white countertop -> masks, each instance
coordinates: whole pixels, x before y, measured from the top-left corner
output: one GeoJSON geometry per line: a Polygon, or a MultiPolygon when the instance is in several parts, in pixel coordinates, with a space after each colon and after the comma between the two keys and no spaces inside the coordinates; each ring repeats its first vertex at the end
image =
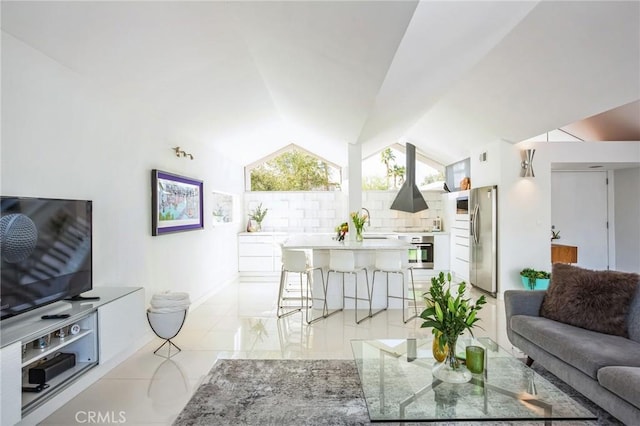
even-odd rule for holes
{"type": "MultiPolygon", "coordinates": [[[[395,231],[377,230],[365,231],[364,233],[365,237],[370,236],[387,236],[391,238],[399,236],[425,236],[448,235],[449,231],[438,231],[434,232],[420,231],[395,231]]],[[[269,231],[247,232],[243,231],[238,233],[239,235],[260,236],[296,236],[300,235],[323,236],[335,236],[336,232],[321,232],[305,233],[297,232],[269,231]]]]}
{"type": "Polygon", "coordinates": [[[290,234],[288,232],[278,231],[257,231],[251,232],[244,231],[237,233],[240,235],[259,236],[263,235],[264,236],[285,236],[290,234]]]}
{"type": "Polygon", "coordinates": [[[357,250],[406,250],[412,246],[409,242],[393,238],[367,238],[362,242],[351,241],[348,238],[341,242],[335,240],[335,236],[314,234],[296,234],[291,236],[283,243],[283,248],[292,249],[323,249],[328,250],[332,249],[357,250]]]}

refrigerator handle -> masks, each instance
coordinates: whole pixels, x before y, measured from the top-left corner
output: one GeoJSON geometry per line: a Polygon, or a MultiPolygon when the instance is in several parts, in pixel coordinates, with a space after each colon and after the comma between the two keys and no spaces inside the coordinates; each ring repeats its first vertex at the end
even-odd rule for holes
{"type": "Polygon", "coordinates": [[[478,221],[479,205],[480,204],[476,204],[474,207],[473,213],[472,224],[472,235],[475,243],[478,244],[479,242],[479,238],[477,226],[478,221]]]}

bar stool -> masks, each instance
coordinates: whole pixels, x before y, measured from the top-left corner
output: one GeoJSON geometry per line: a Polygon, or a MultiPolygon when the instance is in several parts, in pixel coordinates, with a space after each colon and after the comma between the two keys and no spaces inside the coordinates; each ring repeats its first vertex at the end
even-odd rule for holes
{"type": "Polygon", "coordinates": [[[298,312],[305,308],[305,318],[308,325],[326,316],[326,297],[324,303],[322,316],[309,321],[309,312],[315,299],[311,288],[313,271],[318,270],[320,271],[322,282],[322,288],[326,295],[326,287],[323,273],[321,268],[310,266],[308,260],[306,252],[302,250],[298,250],[282,249],[282,267],[280,280],[277,316],[279,318],[298,312]],[[295,296],[287,296],[286,293],[292,291],[289,286],[288,277],[288,273],[295,273],[299,274],[299,294],[295,296]],[[297,300],[300,305],[289,306],[286,302],[290,300],[297,300]],[[306,293],[302,277],[303,274],[306,275],[306,293]]]}
{"type": "Polygon", "coordinates": [[[403,322],[406,323],[410,320],[418,316],[418,312],[415,294],[415,288],[413,276],[413,268],[410,267],[406,268],[403,267],[401,253],[398,251],[376,251],[375,264],[375,268],[373,272],[372,285],[372,294],[376,281],[376,273],[386,273],[386,293],[387,295],[385,307],[374,314],[374,315],[380,312],[388,309],[388,303],[390,298],[402,300],[403,322]],[[402,296],[394,296],[389,294],[389,274],[396,274],[402,276],[402,296]],[[412,298],[406,296],[405,274],[405,270],[409,271],[411,276],[412,298]],[[414,305],[414,315],[408,318],[406,316],[405,301],[413,301],[414,305]]]}
{"type": "MultiPolygon", "coordinates": [[[[371,294],[369,286],[368,273],[366,267],[357,267],[355,264],[355,255],[353,251],[347,250],[329,250],[329,269],[327,275],[327,289],[330,282],[330,277],[331,273],[338,273],[342,275],[342,293],[343,299],[341,308],[330,314],[344,310],[345,299],[354,299],[355,303],[355,321],[357,325],[364,320],[371,317],[371,294]],[[358,274],[364,271],[365,275],[367,288],[367,298],[358,298],[358,274]],[[345,293],[345,274],[352,274],[355,278],[355,292],[354,296],[347,296],[345,293]],[[358,321],[358,300],[368,302],[368,315],[358,321]]],[[[326,295],[327,291],[325,289],[325,307],[326,305],[326,295]]],[[[326,316],[330,315],[327,308],[326,316]]]]}

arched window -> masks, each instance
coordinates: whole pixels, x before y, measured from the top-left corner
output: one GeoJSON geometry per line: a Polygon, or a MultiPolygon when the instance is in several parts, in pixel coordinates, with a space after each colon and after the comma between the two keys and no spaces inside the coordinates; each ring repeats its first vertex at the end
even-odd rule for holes
{"type": "MultiPolygon", "coordinates": [[[[404,181],[406,172],[405,145],[395,143],[376,153],[364,159],[362,166],[362,190],[389,190],[399,188],[404,181]]],[[[435,182],[442,182],[445,180],[444,171],[445,166],[430,159],[423,154],[416,152],[416,182],[419,187],[424,187],[435,182]]]]}
{"type": "Polygon", "coordinates": [[[335,164],[325,160],[294,144],[290,144],[276,152],[245,167],[245,187],[247,191],[335,191],[341,189],[341,168],[335,164]]]}

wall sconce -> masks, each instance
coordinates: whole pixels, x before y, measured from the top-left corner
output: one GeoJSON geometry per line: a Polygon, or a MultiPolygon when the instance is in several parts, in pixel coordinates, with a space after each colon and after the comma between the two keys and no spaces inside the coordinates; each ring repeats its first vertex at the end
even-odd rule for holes
{"type": "Polygon", "coordinates": [[[171,148],[174,150],[177,157],[189,157],[192,161],[194,158],[195,157],[191,154],[187,153],[183,150],[181,150],[179,146],[171,148]]]}
{"type": "Polygon", "coordinates": [[[534,171],[532,165],[535,153],[535,149],[527,149],[521,151],[521,156],[522,160],[521,165],[521,170],[520,177],[535,177],[534,171]]]}

